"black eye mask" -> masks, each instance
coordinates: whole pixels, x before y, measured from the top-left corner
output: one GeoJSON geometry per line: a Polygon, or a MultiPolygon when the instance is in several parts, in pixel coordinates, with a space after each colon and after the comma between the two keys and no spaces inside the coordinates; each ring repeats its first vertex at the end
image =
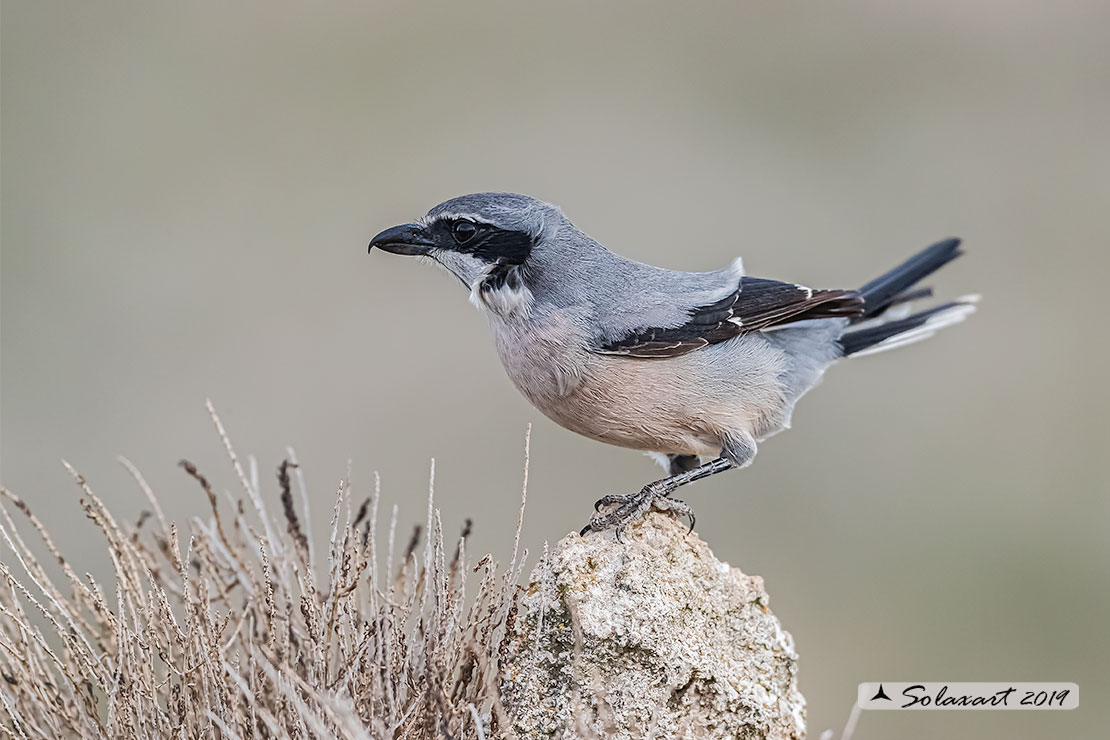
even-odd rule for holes
{"type": "Polygon", "coordinates": [[[464,218],[438,223],[434,229],[437,236],[436,241],[445,248],[474,256],[486,262],[504,265],[519,265],[525,262],[532,250],[535,242],[530,234],[520,231],[503,229],[489,224],[470,221],[464,218]]]}

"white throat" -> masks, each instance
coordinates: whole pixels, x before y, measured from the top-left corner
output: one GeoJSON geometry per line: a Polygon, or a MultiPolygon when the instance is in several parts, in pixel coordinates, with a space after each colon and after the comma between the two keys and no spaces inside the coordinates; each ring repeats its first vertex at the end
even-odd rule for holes
{"type": "Polygon", "coordinates": [[[490,265],[471,285],[470,302],[479,308],[484,309],[504,319],[517,319],[527,317],[530,313],[533,301],[533,294],[524,284],[515,268],[506,269],[499,265],[490,265]]]}

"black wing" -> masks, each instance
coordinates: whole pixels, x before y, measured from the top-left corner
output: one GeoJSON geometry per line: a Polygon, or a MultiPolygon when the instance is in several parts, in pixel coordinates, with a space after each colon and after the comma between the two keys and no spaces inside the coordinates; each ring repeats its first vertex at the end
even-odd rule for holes
{"type": "Polygon", "coordinates": [[[826,318],[854,318],[864,312],[863,300],[857,290],[815,290],[798,285],[759,278],[743,277],[736,291],[717,302],[692,309],[686,323],[676,328],[649,328],[636,330],[599,348],[600,352],[642,358],[667,358],[679,356],[707,345],[722,342],[741,335],[803,320],[826,318]]]}

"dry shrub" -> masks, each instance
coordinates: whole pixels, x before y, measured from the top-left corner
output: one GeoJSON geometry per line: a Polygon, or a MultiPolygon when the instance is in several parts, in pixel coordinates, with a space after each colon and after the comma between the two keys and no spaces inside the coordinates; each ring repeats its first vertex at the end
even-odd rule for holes
{"type": "Polygon", "coordinates": [[[69,470],[83,491],[81,505],[104,536],[114,569],[115,587],[78,574],[25,503],[5,488],[0,505],[0,531],[6,552],[0,564],[0,730],[7,738],[70,738],[484,738],[504,735],[507,722],[497,697],[497,673],[506,627],[515,615],[516,584],[526,556],[514,547],[513,559],[503,572],[487,556],[466,568],[466,532],[449,548],[430,495],[424,538],[418,530],[395,556],[396,506],[382,547],[379,530],[379,489],[355,506],[346,480],[339,485],[326,552],[314,552],[306,521],[307,509],[295,510],[293,478],[304,500],[303,478],[291,460],[278,468],[281,514],[268,513],[254,466],[246,473],[210,404],[210,410],[246,499],[219,492],[188,461],[181,464],[208,497],[212,516],[190,520],[187,535],[166,520],[155,496],[136,469],[123,460],[151,505],[135,525],[119,524],[78,473],[69,470]],[[52,578],[19,533],[8,511],[12,505],[28,520],[65,577],[52,578]],[[477,582],[477,592],[467,598],[467,581],[477,582]]]}

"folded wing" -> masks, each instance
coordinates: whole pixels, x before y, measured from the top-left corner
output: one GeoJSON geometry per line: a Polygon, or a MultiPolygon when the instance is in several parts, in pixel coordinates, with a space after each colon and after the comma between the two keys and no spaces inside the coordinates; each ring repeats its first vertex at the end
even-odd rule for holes
{"type": "Polygon", "coordinates": [[[791,323],[811,319],[854,318],[864,314],[864,302],[859,292],[852,290],[815,290],[799,285],[758,278],[742,277],[735,291],[718,301],[691,309],[688,320],[680,326],[664,328],[645,327],[632,330],[599,346],[597,352],[649,359],[671,358],[748,333],[767,330],[791,323]]]}

